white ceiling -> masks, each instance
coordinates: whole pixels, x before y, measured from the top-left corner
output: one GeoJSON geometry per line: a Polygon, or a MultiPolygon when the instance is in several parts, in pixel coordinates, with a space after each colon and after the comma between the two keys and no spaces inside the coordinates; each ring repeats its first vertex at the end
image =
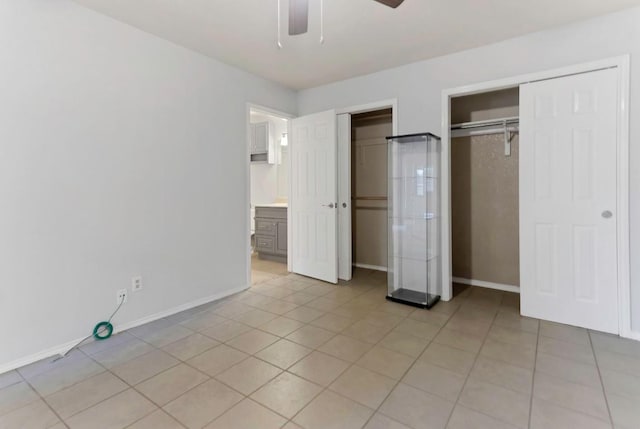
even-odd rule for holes
{"type": "Polygon", "coordinates": [[[293,37],[287,35],[287,15],[288,0],[282,0],[282,31],[284,48],[280,51],[276,45],[277,19],[277,0],[74,0],[81,4],[158,36],[295,89],[306,88],[483,45],[517,36],[615,11],[640,4],[640,0],[407,0],[395,10],[370,0],[325,0],[325,44],[319,45],[319,0],[311,0],[309,34],[293,37]]]}

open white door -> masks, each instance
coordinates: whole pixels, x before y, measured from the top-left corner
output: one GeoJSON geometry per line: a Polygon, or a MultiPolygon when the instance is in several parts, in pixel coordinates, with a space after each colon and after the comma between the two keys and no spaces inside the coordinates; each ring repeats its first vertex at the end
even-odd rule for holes
{"type": "Polygon", "coordinates": [[[617,74],[614,68],[599,71],[536,82],[520,86],[520,234],[521,276],[521,310],[523,315],[618,334],[617,248],[616,233],[617,74]]]}
{"type": "Polygon", "coordinates": [[[351,280],[352,276],[352,233],[351,180],[351,114],[341,114],[337,116],[338,146],[338,243],[338,275],[339,279],[347,281],[351,280]]]}
{"type": "Polygon", "coordinates": [[[292,247],[291,252],[293,272],[337,284],[338,266],[337,225],[338,202],[337,187],[337,147],[336,112],[332,110],[298,118],[292,120],[290,141],[291,173],[290,217],[292,236],[292,247]]]}

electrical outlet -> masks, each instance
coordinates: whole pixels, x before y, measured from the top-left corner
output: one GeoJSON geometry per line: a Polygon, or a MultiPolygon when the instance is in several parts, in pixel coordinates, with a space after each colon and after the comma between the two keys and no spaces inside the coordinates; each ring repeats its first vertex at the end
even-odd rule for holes
{"type": "Polygon", "coordinates": [[[128,299],[128,293],[127,289],[122,289],[117,291],[117,305],[120,305],[122,301],[122,303],[127,303],[128,299]]]}
{"type": "Polygon", "coordinates": [[[131,284],[132,292],[137,292],[141,290],[142,290],[143,286],[142,281],[142,276],[133,276],[131,280],[131,284]]]}

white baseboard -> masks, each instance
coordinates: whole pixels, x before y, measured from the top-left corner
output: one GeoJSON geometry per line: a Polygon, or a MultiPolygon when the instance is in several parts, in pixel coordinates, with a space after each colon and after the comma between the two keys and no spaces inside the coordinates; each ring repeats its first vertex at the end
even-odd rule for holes
{"type": "Polygon", "coordinates": [[[633,340],[640,341],[640,332],[628,331],[630,332],[624,333],[626,334],[621,334],[622,337],[625,338],[633,340]]]}
{"type": "Polygon", "coordinates": [[[387,267],[366,264],[356,263],[351,264],[355,267],[360,268],[373,270],[386,272],[388,271],[387,267]]]}
{"type": "MultiPolygon", "coordinates": [[[[123,324],[114,326],[114,334],[164,318],[186,310],[218,300],[243,291],[251,286],[242,286],[228,291],[196,300],[179,306],[144,317],[140,319],[123,324]]],[[[79,338],[44,350],[4,364],[0,364],[0,374],[28,365],[46,358],[65,353],[84,338],[79,338]]]]}
{"type": "Polygon", "coordinates": [[[520,289],[518,286],[502,284],[478,280],[461,278],[457,277],[452,277],[452,282],[457,283],[480,287],[510,292],[516,293],[520,293],[520,289]]]}

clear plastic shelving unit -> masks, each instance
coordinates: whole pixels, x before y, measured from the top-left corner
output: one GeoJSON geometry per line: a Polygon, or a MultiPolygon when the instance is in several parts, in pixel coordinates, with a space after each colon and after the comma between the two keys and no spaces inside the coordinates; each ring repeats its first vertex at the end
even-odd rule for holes
{"type": "Polygon", "coordinates": [[[440,138],[430,133],[388,137],[389,210],[388,289],[387,299],[398,302],[423,308],[431,308],[440,298],[442,290],[440,228],[440,159],[441,145],[440,138]]]}

